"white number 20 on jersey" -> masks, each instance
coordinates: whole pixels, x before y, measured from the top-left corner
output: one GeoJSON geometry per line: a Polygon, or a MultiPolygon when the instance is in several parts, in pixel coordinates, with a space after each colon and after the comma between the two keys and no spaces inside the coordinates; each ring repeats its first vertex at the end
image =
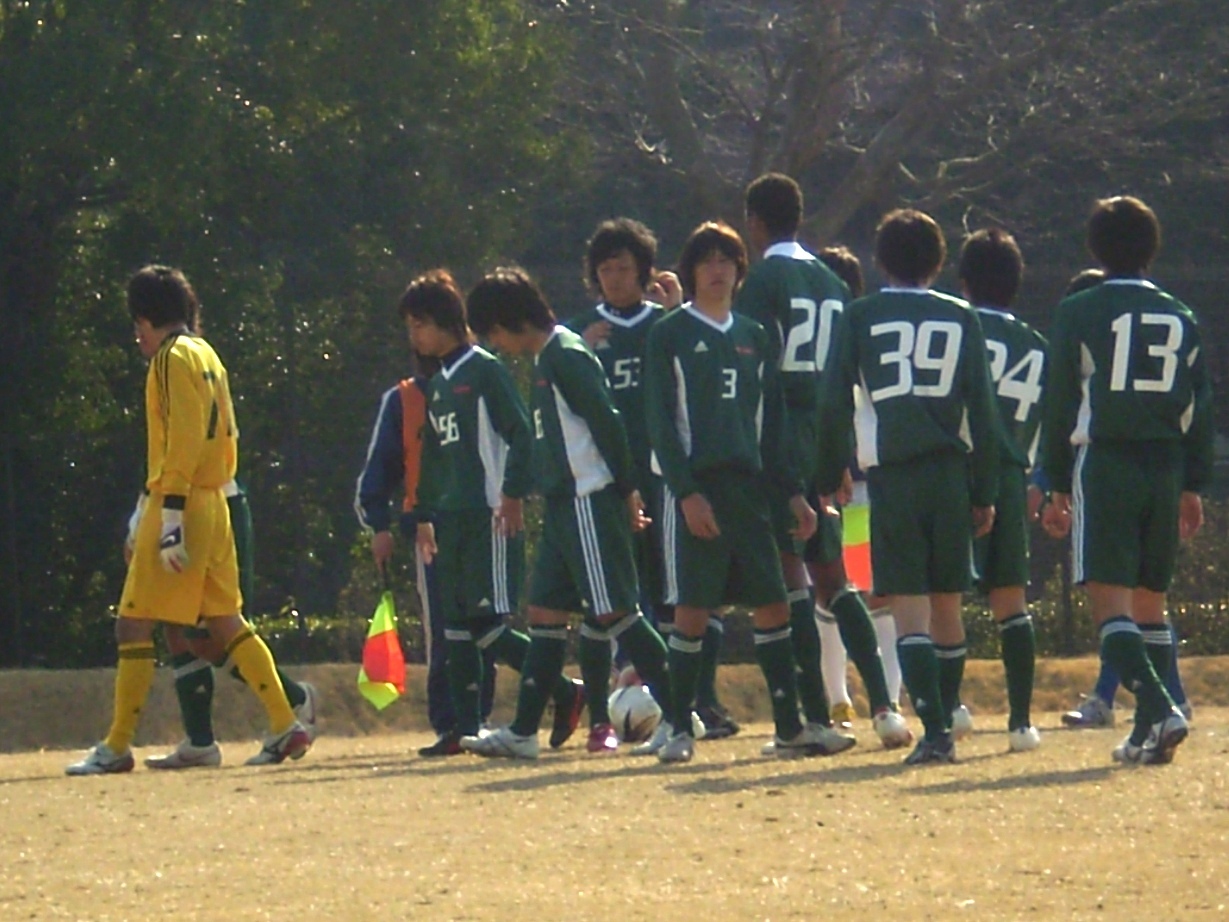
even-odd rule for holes
{"type": "Polygon", "coordinates": [[[792,325],[785,343],[780,366],[782,372],[823,372],[830,346],[836,317],[843,308],[842,301],[829,298],[818,305],[811,299],[798,297],[791,299],[791,319],[792,325]]]}

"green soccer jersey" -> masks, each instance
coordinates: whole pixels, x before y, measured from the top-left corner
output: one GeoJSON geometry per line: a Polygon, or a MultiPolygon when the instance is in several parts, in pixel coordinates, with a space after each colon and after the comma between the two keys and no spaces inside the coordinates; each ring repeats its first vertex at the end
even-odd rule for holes
{"type": "Polygon", "coordinates": [[[822,495],[836,491],[848,462],[851,429],[855,431],[858,462],[863,471],[881,464],[897,464],[950,450],[969,454],[970,494],[974,506],[992,505],[997,491],[998,433],[984,337],[976,311],[961,299],[929,290],[887,288],[849,304],[838,320],[833,353],[822,383],[820,409],[821,456],[818,487],[822,495]]]}
{"type": "Polygon", "coordinates": [[[661,306],[651,302],[644,302],[628,311],[621,311],[602,303],[571,318],[566,325],[576,333],[581,333],[594,323],[603,322],[610,324],[611,331],[608,338],[598,343],[594,350],[605,371],[615,404],[623,420],[636,473],[636,486],[644,491],[650,471],[650,448],[645,411],[645,401],[642,386],[642,366],[649,329],[666,314],[661,306]]]}
{"type": "Polygon", "coordinates": [[[532,394],[532,421],[534,436],[534,479],[538,492],[545,496],[586,496],[614,483],[623,496],[634,490],[632,463],[625,430],[602,365],[578,334],[562,325],[556,327],[543,350],[536,356],[532,394]]]}
{"type": "Polygon", "coordinates": [[[418,503],[431,512],[497,508],[501,493],[511,498],[522,498],[530,491],[532,442],[527,411],[509,371],[498,358],[481,348],[468,346],[446,359],[442,369],[429,380],[426,396],[429,425],[425,429],[418,503]]]}
{"type": "Polygon", "coordinates": [[[1042,435],[1043,466],[1052,490],[1071,492],[1075,447],[1098,441],[1142,441],[1181,440],[1185,450],[1184,489],[1200,490],[1211,478],[1213,450],[1210,383],[1202,354],[1199,329],[1194,314],[1186,306],[1151,283],[1140,279],[1112,278],[1098,286],[1061,301],[1051,329],[1049,363],[1042,435]]]}
{"type": "Polygon", "coordinates": [[[1041,417],[1041,400],[1045,383],[1046,342],[1043,336],[1026,323],[1008,312],[980,306],[978,312],[986,342],[991,379],[996,391],[998,416],[1002,431],[1000,458],[1002,463],[1014,463],[1029,470],[1035,462],[1041,417]]]}
{"type": "Polygon", "coordinates": [[[778,449],[783,406],[768,334],[760,324],[734,312],[721,324],[687,304],[660,321],[650,332],[645,357],[645,395],[650,439],[653,447],[655,467],[676,497],[683,498],[700,491],[694,474],[713,468],[730,467],[756,472],[768,465],[774,478],[788,481],[793,493],[802,492],[778,449]]]}
{"type": "Polygon", "coordinates": [[[762,260],[751,268],[736,296],[735,309],[761,324],[769,333],[774,361],[780,373],[781,387],[787,407],[813,411],[817,404],[819,381],[829,353],[835,321],[849,299],[848,288],[827,265],[797,243],[791,241],[773,245],[766,251],[762,260]]]}

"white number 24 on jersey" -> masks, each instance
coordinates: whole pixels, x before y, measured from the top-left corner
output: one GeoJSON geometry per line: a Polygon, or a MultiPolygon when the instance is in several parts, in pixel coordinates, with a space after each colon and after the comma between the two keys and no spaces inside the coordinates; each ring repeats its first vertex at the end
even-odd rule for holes
{"type": "Polygon", "coordinates": [[[1008,370],[1006,366],[1008,359],[1008,348],[1004,343],[988,339],[986,343],[989,354],[991,379],[996,385],[998,396],[1016,401],[1016,409],[1013,415],[1015,421],[1024,422],[1028,420],[1032,407],[1040,401],[1042,394],[1041,378],[1044,368],[1045,357],[1043,351],[1036,349],[1030,350],[1008,370]]]}

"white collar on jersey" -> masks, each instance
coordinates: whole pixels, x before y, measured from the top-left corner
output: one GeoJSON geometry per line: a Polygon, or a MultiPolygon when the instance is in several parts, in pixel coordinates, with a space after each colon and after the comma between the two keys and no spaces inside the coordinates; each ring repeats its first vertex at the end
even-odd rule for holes
{"type": "Polygon", "coordinates": [[[640,311],[631,317],[622,315],[604,302],[598,305],[596,310],[604,319],[613,324],[626,328],[634,327],[644,320],[653,312],[653,308],[646,302],[642,302],[640,311]]]}
{"type": "Polygon", "coordinates": [[[881,289],[881,293],[889,294],[900,293],[923,294],[932,294],[931,289],[916,287],[902,287],[886,286],[881,289]]]}
{"type": "Polygon", "coordinates": [[[812,260],[817,258],[796,241],[782,241],[774,244],[764,251],[763,258],[778,256],[800,260],[812,260]]]}
{"type": "Polygon", "coordinates": [[[723,333],[727,333],[734,323],[734,315],[732,310],[724,323],[719,323],[694,307],[692,302],[688,302],[681,308],[702,322],[723,333]]]}
{"type": "Polygon", "coordinates": [[[1102,284],[1109,285],[1131,285],[1153,290],[1159,290],[1157,286],[1149,280],[1138,278],[1110,278],[1105,280],[1102,284]]]}
{"type": "Polygon", "coordinates": [[[471,345],[455,360],[451,366],[441,367],[441,373],[445,380],[450,380],[454,373],[476,353],[471,345]]]}
{"type": "Polygon", "coordinates": [[[980,313],[983,313],[998,316],[1008,320],[1012,320],[1016,319],[1011,312],[999,308],[987,306],[976,306],[976,310],[980,313]]]}

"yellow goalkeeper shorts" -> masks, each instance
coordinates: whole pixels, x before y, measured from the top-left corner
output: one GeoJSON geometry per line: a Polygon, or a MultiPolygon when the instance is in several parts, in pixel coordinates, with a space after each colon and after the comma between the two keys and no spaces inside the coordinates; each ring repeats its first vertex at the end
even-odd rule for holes
{"type": "Polygon", "coordinates": [[[195,489],[188,496],[182,519],[188,564],[182,573],[173,573],[163,567],[160,554],[162,496],[151,493],[137,530],[133,555],[129,565],[119,608],[119,616],[194,626],[200,617],[217,617],[240,613],[242,606],[237,559],[227,501],[222,489],[195,489]]]}

